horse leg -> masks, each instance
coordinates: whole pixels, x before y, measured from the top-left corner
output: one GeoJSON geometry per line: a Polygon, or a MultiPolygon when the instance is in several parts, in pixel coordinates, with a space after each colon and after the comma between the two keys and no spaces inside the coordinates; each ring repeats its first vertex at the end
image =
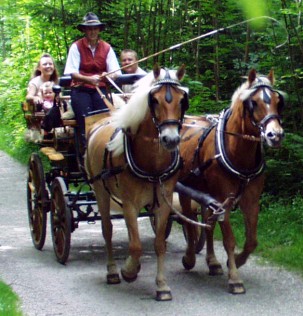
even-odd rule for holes
{"type": "Polygon", "coordinates": [[[257,228],[259,208],[259,204],[255,202],[251,201],[248,205],[245,200],[240,207],[244,217],[245,229],[245,235],[246,237],[244,246],[242,252],[236,255],[236,264],[237,268],[238,268],[245,264],[250,254],[254,251],[257,246],[257,228]]]}
{"type": "Polygon", "coordinates": [[[126,260],[121,272],[123,279],[127,282],[132,282],[136,280],[138,272],[139,272],[141,267],[140,264],[140,258],[142,254],[142,247],[141,242],[139,236],[139,232],[137,218],[138,215],[132,206],[131,208],[124,205],[124,216],[128,231],[129,241],[129,255],[126,260]]]}
{"type": "Polygon", "coordinates": [[[121,283],[116,263],[114,259],[112,245],[112,224],[110,216],[110,198],[108,192],[104,189],[103,185],[96,182],[94,185],[94,190],[96,194],[96,197],[100,214],[102,218],[102,232],[105,242],[106,246],[107,258],[107,284],[116,284],[121,283]]]}
{"type": "Polygon", "coordinates": [[[171,291],[167,283],[164,273],[164,264],[166,249],[165,232],[168,218],[170,214],[170,208],[163,206],[155,212],[156,220],[156,233],[154,245],[156,256],[157,254],[157,268],[156,283],[157,287],[156,298],[157,301],[168,301],[172,299],[171,291]]]}
{"type": "MultiPolygon", "coordinates": [[[[214,276],[221,275],[223,274],[223,270],[221,265],[217,259],[215,254],[214,247],[214,231],[216,223],[217,222],[211,222],[213,223],[208,223],[211,227],[210,228],[206,228],[205,232],[206,234],[206,262],[208,266],[209,270],[209,275],[214,276]]],[[[210,215],[207,211],[205,222],[207,223],[207,219],[210,215]]]]}
{"type": "MultiPolygon", "coordinates": [[[[195,248],[197,240],[196,232],[197,232],[195,227],[191,224],[186,222],[183,223],[186,232],[187,240],[187,246],[185,254],[182,259],[182,263],[184,267],[186,270],[190,270],[195,266],[196,260],[195,248]]],[[[183,195],[179,195],[179,199],[182,210],[183,215],[190,219],[191,216],[191,199],[183,195]]]]}
{"type": "Polygon", "coordinates": [[[229,219],[229,213],[226,213],[224,221],[220,223],[222,233],[223,237],[223,244],[228,257],[228,278],[229,292],[233,294],[245,294],[245,288],[243,282],[240,278],[238,270],[236,265],[235,258],[235,249],[236,243],[234,235],[232,231],[229,219]]]}

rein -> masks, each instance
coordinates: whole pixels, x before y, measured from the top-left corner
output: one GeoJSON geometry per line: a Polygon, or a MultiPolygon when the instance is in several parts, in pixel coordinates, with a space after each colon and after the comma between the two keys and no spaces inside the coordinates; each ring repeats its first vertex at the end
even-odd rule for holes
{"type": "MultiPolygon", "coordinates": [[[[204,127],[199,127],[195,132],[185,137],[181,137],[181,141],[179,142],[186,142],[193,138],[194,136],[198,134],[202,131],[208,129],[204,127]]],[[[157,137],[152,137],[142,136],[140,135],[136,137],[139,137],[146,141],[154,143],[159,143],[159,138],[157,137]]],[[[123,129],[123,133],[129,136],[133,135],[128,131],[123,129]]],[[[198,128],[198,126],[193,126],[196,127],[198,128]]],[[[249,135],[246,136],[249,137],[249,135]]],[[[239,135],[241,136],[240,133],[239,135]]],[[[253,137],[255,136],[250,136],[253,137]]]]}
{"type": "Polygon", "coordinates": [[[253,135],[242,134],[238,133],[223,131],[224,133],[225,134],[233,136],[239,137],[245,140],[256,142],[260,142],[263,140],[259,137],[257,137],[253,135]]]}

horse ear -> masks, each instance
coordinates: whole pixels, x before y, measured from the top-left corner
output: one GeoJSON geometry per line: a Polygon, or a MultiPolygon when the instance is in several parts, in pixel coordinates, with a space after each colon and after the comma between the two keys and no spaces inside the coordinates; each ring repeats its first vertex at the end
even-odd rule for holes
{"type": "Polygon", "coordinates": [[[274,71],[275,70],[271,69],[268,75],[268,79],[269,79],[272,85],[274,85],[275,79],[274,75],[274,71]]]}
{"type": "Polygon", "coordinates": [[[256,71],[255,69],[251,69],[249,72],[248,77],[248,81],[250,84],[255,81],[256,77],[256,71]]]}
{"type": "Polygon", "coordinates": [[[179,68],[176,73],[176,75],[179,81],[182,80],[183,76],[184,78],[185,72],[185,64],[182,64],[179,68]]]}
{"type": "Polygon", "coordinates": [[[153,72],[154,74],[154,78],[157,79],[159,77],[161,69],[157,63],[155,65],[154,63],[153,72]]]}

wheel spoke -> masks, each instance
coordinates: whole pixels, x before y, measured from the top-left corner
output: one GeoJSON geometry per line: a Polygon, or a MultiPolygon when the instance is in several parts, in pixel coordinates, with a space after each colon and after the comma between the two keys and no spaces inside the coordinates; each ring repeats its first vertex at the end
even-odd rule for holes
{"type": "Polygon", "coordinates": [[[30,231],[33,243],[35,247],[39,250],[41,250],[44,244],[46,235],[46,212],[44,206],[47,201],[44,173],[42,163],[37,153],[33,153],[30,158],[28,171],[27,190],[28,217],[29,221],[30,231]]]}
{"type": "Polygon", "coordinates": [[[59,177],[55,179],[52,188],[52,200],[51,221],[52,233],[53,245],[56,256],[58,261],[63,264],[65,263],[68,257],[70,248],[71,228],[71,213],[67,205],[68,201],[65,194],[67,190],[65,183],[63,179],[59,177]]]}

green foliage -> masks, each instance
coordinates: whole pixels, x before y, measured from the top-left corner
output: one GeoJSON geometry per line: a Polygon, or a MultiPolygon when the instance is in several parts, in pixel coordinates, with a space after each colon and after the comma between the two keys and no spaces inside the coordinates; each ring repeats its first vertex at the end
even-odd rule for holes
{"type": "MultiPolygon", "coordinates": [[[[303,269],[302,265],[303,259],[302,247],[303,239],[303,224],[302,209],[303,199],[301,195],[298,195],[293,197],[287,201],[284,199],[278,199],[270,195],[264,195],[261,201],[261,210],[259,215],[258,232],[258,246],[255,252],[263,258],[286,268],[295,270],[303,274],[303,269]]],[[[243,247],[244,239],[244,228],[243,217],[241,213],[238,211],[232,214],[231,219],[232,224],[239,247],[243,247]]]]}
{"type": "Polygon", "coordinates": [[[22,316],[22,313],[20,309],[20,304],[19,300],[17,296],[8,285],[0,281],[0,294],[1,292],[0,299],[0,315],[18,316],[22,316]]]}
{"type": "MultiPolygon", "coordinates": [[[[262,0],[257,0],[253,1],[247,0],[237,0],[239,1],[235,1],[243,10],[246,17],[249,19],[257,17],[266,15],[268,14],[266,5],[266,1],[262,0]]],[[[257,27],[261,25],[262,27],[262,23],[261,19],[256,21],[252,21],[253,25],[257,27]]]]}
{"type": "Polygon", "coordinates": [[[295,134],[287,133],[282,145],[279,149],[267,149],[266,154],[267,169],[266,173],[267,175],[265,191],[273,195],[277,195],[286,199],[292,196],[303,193],[303,180],[301,170],[303,170],[303,137],[295,134]]]}

